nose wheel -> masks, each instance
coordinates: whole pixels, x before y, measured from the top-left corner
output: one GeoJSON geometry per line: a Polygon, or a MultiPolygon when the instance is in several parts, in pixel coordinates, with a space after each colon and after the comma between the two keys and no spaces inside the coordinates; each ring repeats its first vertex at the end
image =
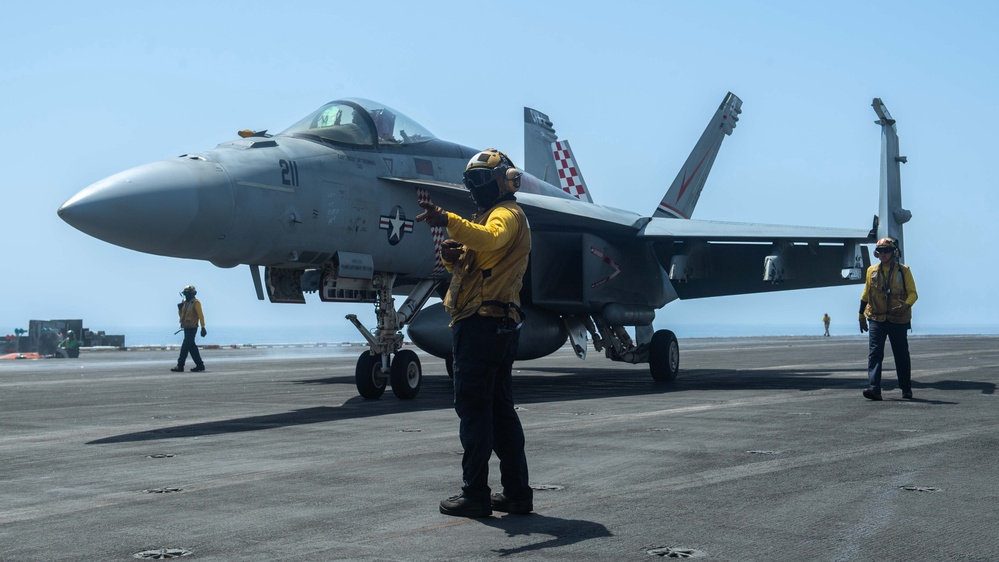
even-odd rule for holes
{"type": "Polygon", "coordinates": [[[412,399],[418,394],[422,381],[422,369],[420,361],[416,353],[407,349],[397,352],[392,360],[390,370],[390,377],[392,390],[396,397],[402,399],[412,399]]]}
{"type": "Polygon", "coordinates": [[[413,399],[418,394],[422,383],[422,366],[416,353],[410,350],[401,350],[395,354],[391,361],[387,372],[383,371],[382,355],[365,352],[359,356],[355,370],[355,382],[358,392],[363,398],[371,400],[380,398],[385,392],[386,384],[390,383],[393,392],[398,399],[413,399]]]}
{"type": "Polygon", "coordinates": [[[358,359],[355,370],[355,382],[358,392],[363,398],[371,400],[380,398],[385,391],[386,381],[386,377],[382,372],[382,366],[381,355],[373,355],[368,352],[363,352],[358,359]]]}

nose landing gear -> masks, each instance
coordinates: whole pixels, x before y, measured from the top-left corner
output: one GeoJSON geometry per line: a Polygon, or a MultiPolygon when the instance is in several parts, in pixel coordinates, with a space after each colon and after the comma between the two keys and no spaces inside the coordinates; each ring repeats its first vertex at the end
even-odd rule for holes
{"type": "Polygon", "coordinates": [[[355,367],[355,384],[360,395],[366,399],[379,399],[385,391],[386,383],[390,383],[393,392],[399,399],[413,399],[419,392],[422,381],[422,368],[417,354],[411,350],[402,350],[403,338],[401,330],[418,312],[437,288],[439,280],[423,280],[415,286],[398,312],[395,308],[391,290],[397,276],[386,274],[376,274],[371,282],[377,291],[377,300],[375,304],[378,326],[373,334],[363,326],[353,313],[345,317],[352,322],[369,344],[369,350],[361,354],[355,367]]]}

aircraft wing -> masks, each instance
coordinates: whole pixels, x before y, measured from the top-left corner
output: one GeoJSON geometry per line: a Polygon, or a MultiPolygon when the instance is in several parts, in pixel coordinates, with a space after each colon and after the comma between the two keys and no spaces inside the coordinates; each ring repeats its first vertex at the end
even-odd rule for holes
{"type": "MultiPolygon", "coordinates": [[[[677,298],[685,299],[769,292],[855,284],[861,281],[870,261],[865,244],[871,243],[870,232],[863,229],[797,226],[666,218],[652,218],[621,210],[574,200],[553,198],[524,193],[517,196],[535,231],[562,232],[562,241],[573,240],[570,233],[577,232],[605,254],[609,247],[617,247],[614,253],[622,270],[633,273],[644,270],[639,276],[659,276],[649,269],[658,261],[677,298]],[[640,260],[631,263],[633,253],[651,245],[652,263],[640,260]]],[[[567,246],[547,253],[538,252],[556,263],[567,246]]]]}
{"type": "Polygon", "coordinates": [[[517,195],[518,201],[527,213],[533,228],[548,227],[568,229],[585,228],[598,235],[602,234],[630,232],[641,238],[653,240],[657,239],[752,242],[780,241],[805,243],[810,242],[834,242],[848,240],[863,243],[870,243],[868,230],[857,229],[779,225],[689,219],[681,221],[669,218],[648,218],[629,211],[575,201],[523,193],[517,195]]]}
{"type": "Polygon", "coordinates": [[[867,230],[856,229],[794,226],[715,221],[691,219],[680,221],[669,218],[651,218],[638,233],[639,238],[660,239],[679,239],[692,240],[761,242],[782,240],[789,242],[813,242],[853,240],[862,243],[869,242],[867,230]]]}
{"type": "MultiPolygon", "coordinates": [[[[834,286],[859,283],[870,261],[865,245],[872,241],[869,231],[861,229],[799,226],[652,217],[644,217],[636,213],[572,199],[523,192],[516,195],[535,232],[577,233],[606,240],[628,253],[649,246],[680,299],[696,298],[834,286]]],[[[465,192],[460,185],[421,179],[381,178],[386,180],[431,189],[465,192]]],[[[653,263],[644,262],[638,269],[654,267],[653,263]]]]}
{"type": "Polygon", "coordinates": [[[651,241],[658,259],[680,299],[696,298],[835,286],[860,283],[870,260],[864,244],[872,242],[869,231],[860,229],[809,227],[662,218],[651,218],[638,233],[638,238],[651,241]]]}
{"type": "MultiPolygon", "coordinates": [[[[596,246],[606,254],[612,246],[623,270],[645,270],[647,275],[655,275],[649,268],[657,262],[679,298],[685,299],[846,285],[860,282],[870,261],[865,245],[871,242],[869,231],[861,229],[796,226],[702,220],[643,217],[635,213],[577,201],[519,193],[518,201],[525,210],[534,231],[579,232],[589,242],[604,240],[596,246]],[[651,248],[654,257],[651,263],[641,260],[625,265],[642,247],[651,248]]],[[[552,259],[564,249],[556,248],[552,259]]]]}

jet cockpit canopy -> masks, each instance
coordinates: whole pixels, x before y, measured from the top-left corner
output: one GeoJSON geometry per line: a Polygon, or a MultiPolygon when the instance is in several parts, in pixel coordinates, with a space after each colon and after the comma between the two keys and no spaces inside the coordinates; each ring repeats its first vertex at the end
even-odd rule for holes
{"type": "Polygon", "coordinates": [[[296,136],[318,141],[357,146],[402,145],[426,142],[436,137],[429,131],[408,117],[385,105],[362,98],[348,98],[327,103],[317,110],[284,131],[280,135],[296,136]]]}

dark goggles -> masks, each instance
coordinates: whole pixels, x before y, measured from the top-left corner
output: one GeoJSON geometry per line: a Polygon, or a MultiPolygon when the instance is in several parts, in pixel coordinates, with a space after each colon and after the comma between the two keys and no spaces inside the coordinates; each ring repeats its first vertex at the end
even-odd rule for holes
{"type": "Polygon", "coordinates": [[[874,255],[886,255],[893,254],[896,248],[890,247],[876,247],[874,251],[874,255]]]}
{"type": "Polygon", "coordinates": [[[499,168],[472,168],[464,172],[463,178],[465,186],[471,189],[485,186],[491,182],[499,179],[500,175],[504,175],[506,171],[499,168]]]}

